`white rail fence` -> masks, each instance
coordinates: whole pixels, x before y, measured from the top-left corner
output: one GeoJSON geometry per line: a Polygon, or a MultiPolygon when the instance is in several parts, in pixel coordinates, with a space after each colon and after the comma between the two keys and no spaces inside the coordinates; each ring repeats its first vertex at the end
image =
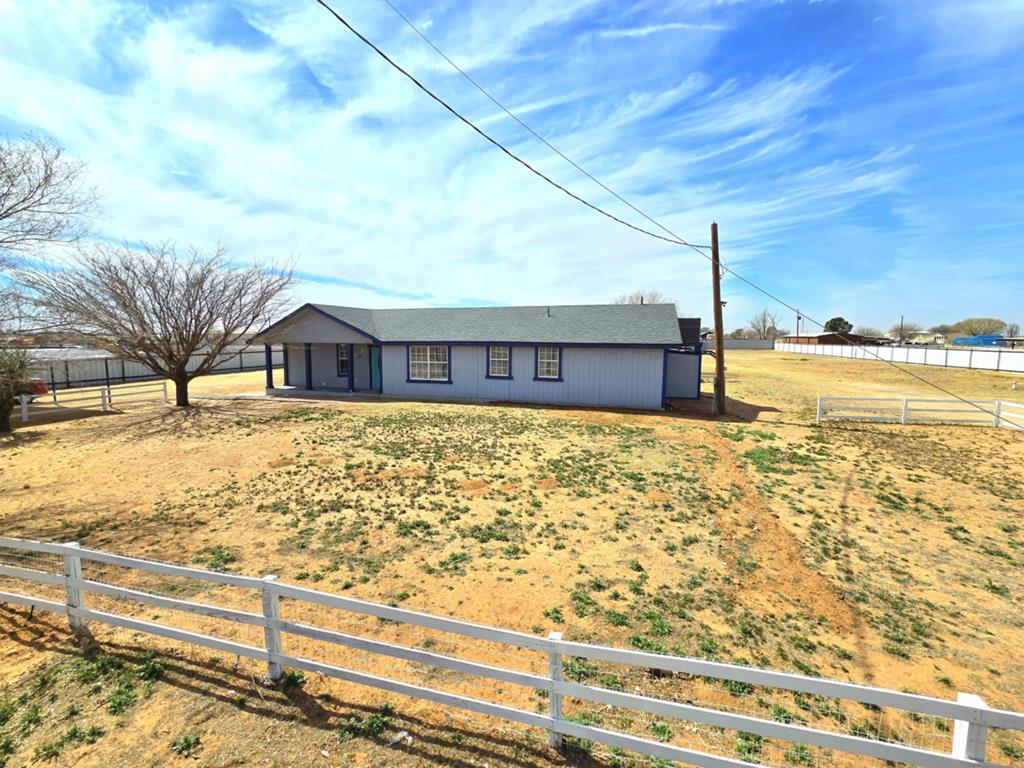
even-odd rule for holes
{"type": "Polygon", "coordinates": [[[837,420],[908,424],[956,424],[1020,429],[1024,422],[1024,404],[1000,400],[979,400],[967,402],[953,399],[844,397],[818,396],[816,424],[826,420],[837,420]]]}
{"type": "Polygon", "coordinates": [[[45,584],[62,591],[63,601],[12,592],[0,592],[0,602],[66,615],[73,630],[82,630],[91,620],[265,662],[270,679],[280,678],[286,666],[546,730],[551,744],[559,747],[563,737],[575,737],[672,761],[711,768],[745,768],[756,764],[573,721],[562,712],[565,700],[580,700],[859,756],[929,768],[971,768],[994,765],[986,760],[989,729],[1024,730],[1024,714],[991,708],[977,696],[962,693],[954,701],[843,682],[691,658],[566,641],[557,632],[543,637],[358,600],[281,583],[273,576],[258,578],[137,559],[79,547],[77,543],[47,543],[0,537],[0,549],[51,557],[50,569],[0,563],[0,576],[31,584],[45,584]],[[729,712],[563,680],[563,660],[573,657],[666,672],[832,698],[955,721],[948,752],[729,712]],[[536,674],[493,666],[417,648],[369,639],[284,619],[280,605],[287,600],[429,629],[547,655],[547,674],[536,674]],[[547,692],[548,713],[531,711],[370,674],[290,654],[287,639],[295,636],[547,692]],[[262,612],[240,611],[118,586],[89,576],[94,563],[254,591],[261,597],[262,612]],[[91,608],[86,597],[95,594],[263,629],[262,648],[91,608]]]}
{"type": "Polygon", "coordinates": [[[70,411],[97,410],[105,412],[119,409],[125,406],[143,402],[168,401],[167,381],[120,385],[78,390],[53,390],[45,395],[19,395],[19,413],[22,424],[29,422],[33,416],[49,415],[70,411]]]}
{"type": "Polygon", "coordinates": [[[775,342],[775,350],[783,352],[854,359],[877,360],[905,364],[915,364],[954,368],[975,369],[1014,373],[1024,373],[1024,350],[1012,350],[988,348],[953,348],[891,345],[858,347],[850,345],[803,344],[775,342]]]}

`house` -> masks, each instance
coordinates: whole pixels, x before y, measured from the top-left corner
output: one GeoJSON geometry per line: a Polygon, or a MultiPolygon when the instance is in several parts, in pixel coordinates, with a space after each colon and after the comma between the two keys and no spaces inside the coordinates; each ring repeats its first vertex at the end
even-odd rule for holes
{"type": "Polygon", "coordinates": [[[673,304],[391,309],[368,309],[307,303],[252,338],[267,349],[267,393],[281,395],[316,392],[335,397],[355,392],[414,399],[505,401],[651,409],[664,407],[669,398],[697,398],[700,384],[700,342],[684,345],[673,304]],[[274,382],[269,353],[271,343],[285,346],[284,382],[279,386],[274,382]]]}

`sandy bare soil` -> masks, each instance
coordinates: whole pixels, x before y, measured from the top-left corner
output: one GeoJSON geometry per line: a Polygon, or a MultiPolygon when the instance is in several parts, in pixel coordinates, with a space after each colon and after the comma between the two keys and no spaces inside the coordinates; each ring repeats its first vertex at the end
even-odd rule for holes
{"type": "MultiPolygon", "coordinates": [[[[280,578],[324,590],[536,633],[797,671],[952,698],[959,689],[980,694],[993,706],[1024,710],[1024,587],[1024,433],[969,427],[813,424],[815,395],[924,395],[930,390],[879,363],[736,351],[729,356],[730,417],[712,421],[706,399],[662,414],[372,400],[323,402],[210,399],[185,412],[158,405],[29,425],[0,443],[0,520],[5,535],[76,542],[116,552],[280,578]]],[[[170,742],[195,733],[201,765],[625,765],[633,759],[583,744],[563,756],[547,750],[545,735],[365,688],[312,678],[281,691],[256,684],[263,669],[229,657],[96,626],[93,650],[78,650],[59,621],[7,607],[0,610],[0,676],[9,686],[0,704],[0,748],[16,766],[54,755],[67,765],[162,765],[175,758],[170,742]]],[[[579,681],[948,750],[950,722],[714,682],[666,677],[570,659],[565,673],[579,681]]],[[[566,710],[582,721],[776,765],[847,764],[838,755],[571,702],[566,710]]],[[[287,651],[542,712],[547,701],[530,691],[291,639],[287,651]]],[[[444,635],[285,603],[292,616],[306,622],[539,672],[546,659],[444,635]]],[[[1012,377],[984,372],[913,369],[968,397],[1019,399],[1012,377]]],[[[245,627],[219,625],[137,606],[119,605],[117,610],[259,645],[263,639],[245,627]]],[[[263,373],[213,376],[193,384],[195,394],[259,393],[263,373]]],[[[136,585],[258,611],[252,596],[221,589],[205,594],[166,581],[136,585]]],[[[1024,740],[996,733],[988,757],[995,762],[1024,765],[1024,740]]],[[[126,576],[93,566],[92,575],[124,582],[126,576]]],[[[0,589],[25,589],[7,579],[0,589]]]]}

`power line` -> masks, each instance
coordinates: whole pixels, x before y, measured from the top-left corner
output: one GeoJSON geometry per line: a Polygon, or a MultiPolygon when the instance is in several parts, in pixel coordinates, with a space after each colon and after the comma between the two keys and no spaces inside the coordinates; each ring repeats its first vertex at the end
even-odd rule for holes
{"type": "MultiPolygon", "coordinates": [[[[339,22],[392,67],[402,74],[428,96],[475,132],[512,159],[540,178],[570,197],[598,213],[631,229],[663,241],[687,247],[710,261],[712,257],[703,250],[707,246],[698,246],[677,236],[668,229],[620,197],[551,145],[512,113],[451,61],[446,55],[413,25],[388,0],[384,1],[409,24],[441,55],[495,103],[550,148],[579,170],[646,218],[671,235],[667,237],[628,222],[601,208],[569,190],[534,167],[476,125],[419,81],[416,77],[402,67],[334,10],[325,0],[315,0],[339,22]]],[[[953,398],[996,418],[997,414],[917,374],[881,357],[864,345],[858,343],[843,334],[837,334],[844,340],[880,361],[953,398]]],[[[748,279],[726,265],[720,263],[720,268],[767,297],[794,312],[799,310],[771,292],[748,279]]],[[[801,312],[803,318],[823,329],[825,324],[801,312]]],[[[1024,425],[997,416],[1013,426],[1024,429],[1024,425]]]]}
{"type": "Polygon", "coordinates": [[[357,30],[324,0],[315,0],[360,40],[372,49],[391,66],[402,74],[427,95],[475,132],[532,173],[570,197],[598,213],[629,228],[657,239],[677,245],[684,245],[699,251],[699,247],[675,236],[668,237],[633,224],[609,212],[571,191],[548,176],[517,155],[471,121],[428,88],[409,72],[398,64],[376,45],[357,30]]]}
{"type": "MultiPolygon", "coordinates": [[[[481,93],[508,116],[552,151],[586,177],[652,224],[682,244],[693,245],[664,225],[652,217],[597,178],[551,143],[506,106],[454,61],[441,49],[397,7],[389,0],[383,0],[403,21],[410,28],[455,70],[460,74],[481,93]]],[[[695,245],[699,248],[711,248],[706,245],[695,245]]]]}

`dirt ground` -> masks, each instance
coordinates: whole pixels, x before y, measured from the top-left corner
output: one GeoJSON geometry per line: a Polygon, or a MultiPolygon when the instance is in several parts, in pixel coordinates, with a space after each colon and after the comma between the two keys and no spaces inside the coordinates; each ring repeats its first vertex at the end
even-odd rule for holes
{"type": "MultiPolygon", "coordinates": [[[[558,630],[568,638],[775,668],[952,698],[961,690],[979,694],[992,706],[1024,711],[1024,587],[1024,433],[986,428],[813,423],[815,395],[929,395],[930,389],[881,363],[746,351],[728,354],[730,416],[713,421],[707,397],[664,414],[358,399],[324,402],[226,398],[261,391],[263,373],[212,376],[193,383],[195,407],[186,411],[156,405],[30,424],[0,442],[0,529],[6,535],[80,543],[98,549],[255,575],[276,574],[285,582],[543,635],[558,630]]],[[[546,734],[311,675],[272,689],[257,682],[264,670],[244,660],[92,624],[89,647],[79,649],[59,619],[0,607],[0,766],[54,758],[67,765],[164,765],[190,750],[200,765],[651,765],[596,745],[576,744],[562,755],[547,749],[546,734]]],[[[570,658],[564,672],[574,680],[948,751],[951,723],[709,680],[667,677],[570,658]]],[[[566,710],[577,720],[775,766],[850,764],[827,752],[570,701],[566,710]]],[[[542,712],[547,701],[535,692],[288,637],[286,652],[542,712]]],[[[544,671],[543,656],[285,602],[286,618],[525,670],[544,671]]],[[[259,611],[251,593],[135,579],[114,568],[86,565],[88,577],[259,611]]],[[[912,370],[965,396],[1024,400],[1010,375],[916,367],[912,370]]],[[[260,646],[263,637],[249,629],[96,598],[95,605],[260,646]]],[[[989,760],[1024,766],[1024,738],[993,732],[989,760]]],[[[6,579],[0,589],[24,592],[27,585],[6,579]]]]}

